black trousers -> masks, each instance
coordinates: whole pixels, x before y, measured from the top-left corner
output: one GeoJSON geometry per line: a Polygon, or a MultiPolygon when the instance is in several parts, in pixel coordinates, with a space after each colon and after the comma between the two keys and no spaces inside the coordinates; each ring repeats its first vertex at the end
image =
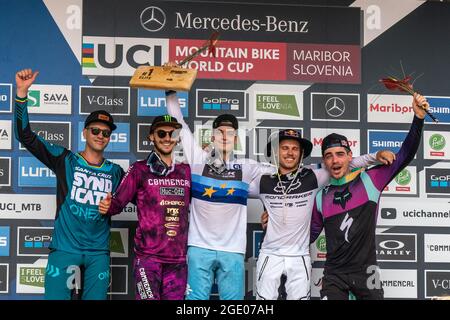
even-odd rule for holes
{"type": "Polygon", "coordinates": [[[364,272],[358,273],[341,274],[335,273],[325,273],[322,282],[321,298],[329,300],[349,300],[350,293],[354,295],[357,300],[384,300],[384,292],[380,281],[378,286],[374,286],[369,277],[373,276],[364,272]]]}

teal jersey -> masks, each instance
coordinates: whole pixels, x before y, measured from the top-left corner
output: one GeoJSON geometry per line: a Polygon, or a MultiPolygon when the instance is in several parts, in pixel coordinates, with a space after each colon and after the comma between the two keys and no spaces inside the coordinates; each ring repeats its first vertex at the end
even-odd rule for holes
{"type": "Polygon", "coordinates": [[[110,224],[110,217],[101,215],[98,210],[99,202],[110,192],[114,193],[118,186],[124,173],[120,166],[105,159],[101,165],[97,166],[90,164],[78,153],[74,153],[63,147],[47,142],[32,131],[28,120],[27,99],[16,97],[14,115],[14,124],[15,136],[24,146],[30,152],[45,165],[55,173],[57,182],[57,192],[56,196],[57,206],[54,229],[50,248],[78,254],[96,254],[109,252],[110,224]]]}

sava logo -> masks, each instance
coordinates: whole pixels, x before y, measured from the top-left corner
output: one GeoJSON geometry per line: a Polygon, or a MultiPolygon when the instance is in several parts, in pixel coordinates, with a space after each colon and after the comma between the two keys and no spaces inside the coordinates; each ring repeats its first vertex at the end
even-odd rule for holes
{"type": "Polygon", "coordinates": [[[184,196],[184,188],[172,187],[161,187],[160,190],[160,195],[167,196],[184,196]]]}
{"type": "Polygon", "coordinates": [[[60,114],[71,114],[71,86],[45,85],[32,85],[28,93],[28,109],[30,113],[37,113],[60,114]]]}

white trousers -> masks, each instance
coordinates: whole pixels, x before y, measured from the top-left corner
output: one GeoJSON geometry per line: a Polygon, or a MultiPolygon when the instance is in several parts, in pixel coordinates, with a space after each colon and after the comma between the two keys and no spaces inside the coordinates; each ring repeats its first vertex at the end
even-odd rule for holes
{"type": "Polygon", "coordinates": [[[256,296],[257,300],[276,300],[279,294],[278,290],[280,285],[282,274],[286,276],[285,288],[287,296],[287,300],[310,300],[311,259],[309,255],[303,256],[279,256],[260,253],[257,261],[256,286],[256,296]]]}

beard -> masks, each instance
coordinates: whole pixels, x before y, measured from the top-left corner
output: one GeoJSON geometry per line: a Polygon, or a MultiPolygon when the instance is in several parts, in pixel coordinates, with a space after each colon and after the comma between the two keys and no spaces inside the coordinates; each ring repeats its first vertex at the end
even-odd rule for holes
{"type": "Polygon", "coordinates": [[[174,146],[172,147],[170,151],[166,152],[168,151],[161,150],[163,149],[159,147],[158,143],[155,142],[154,145],[155,150],[159,152],[158,153],[164,156],[168,156],[171,155],[174,148],[174,146]]]}

